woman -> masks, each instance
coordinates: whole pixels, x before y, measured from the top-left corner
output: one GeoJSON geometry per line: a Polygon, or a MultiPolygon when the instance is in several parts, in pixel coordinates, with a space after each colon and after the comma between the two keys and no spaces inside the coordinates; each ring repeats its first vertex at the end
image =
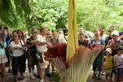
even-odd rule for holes
{"type": "Polygon", "coordinates": [[[19,40],[21,40],[25,43],[23,44],[26,44],[27,39],[24,39],[24,33],[20,30],[17,31],[19,40]]]}
{"type": "MultiPolygon", "coordinates": [[[[22,46],[26,46],[25,45],[27,41],[27,38],[24,37],[24,33],[20,30],[17,31],[18,35],[18,39],[22,41],[24,44],[22,44],[22,46]]],[[[23,77],[24,76],[25,78],[26,74],[25,72],[26,70],[26,65],[25,63],[24,67],[23,77]]],[[[26,63],[26,55],[28,54],[25,54],[25,61],[24,59],[25,62],[26,63]]]]}
{"type": "Polygon", "coordinates": [[[36,40],[37,35],[37,31],[34,31],[33,30],[32,35],[27,41],[28,55],[28,64],[29,74],[31,79],[35,79],[34,75],[33,77],[34,71],[34,66],[38,64],[38,61],[36,57],[36,52],[37,54],[36,49],[36,45],[32,44],[33,41],[36,40]]]}
{"type": "MultiPolygon", "coordinates": [[[[94,71],[93,75],[93,79],[95,79],[96,77],[96,70],[97,68],[99,73],[97,79],[98,77],[99,81],[101,79],[100,75],[101,77],[102,66],[103,52],[104,51],[101,51],[96,58],[93,63],[93,73],[94,71]]],[[[105,45],[104,39],[103,41],[100,37],[100,34],[98,30],[97,30],[94,35],[94,39],[91,40],[92,47],[94,45],[105,45]]]]}
{"type": "Polygon", "coordinates": [[[53,45],[59,43],[58,35],[57,32],[53,31],[55,32],[52,32],[52,37],[50,41],[53,45]]]}
{"type": "Polygon", "coordinates": [[[12,52],[12,74],[13,72],[15,82],[17,82],[18,78],[18,70],[20,74],[20,78],[18,79],[22,80],[23,78],[22,72],[23,74],[25,70],[25,60],[24,56],[23,47],[22,45],[24,44],[23,41],[19,40],[18,35],[16,32],[14,35],[13,33],[13,40],[10,44],[10,49],[12,52]]]}
{"type": "Polygon", "coordinates": [[[0,29],[0,64],[1,70],[2,76],[1,74],[2,80],[2,82],[5,82],[5,63],[7,62],[7,58],[5,54],[6,43],[6,39],[4,35],[2,33],[2,29],[0,29]]]}

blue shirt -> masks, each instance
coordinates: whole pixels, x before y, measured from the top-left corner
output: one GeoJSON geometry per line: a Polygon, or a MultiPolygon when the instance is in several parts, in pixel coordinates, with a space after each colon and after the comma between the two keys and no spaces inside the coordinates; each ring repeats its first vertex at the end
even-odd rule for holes
{"type": "Polygon", "coordinates": [[[4,36],[6,36],[6,48],[8,48],[10,44],[10,39],[11,41],[9,34],[5,34],[4,36]]]}
{"type": "MultiPolygon", "coordinates": [[[[102,64],[99,62],[102,62],[102,60],[104,56],[104,50],[102,50],[97,56],[94,62],[98,63],[98,65],[102,64]]],[[[100,42],[99,40],[97,43],[95,39],[92,39],[90,43],[91,44],[95,44],[104,45],[105,47],[105,41],[101,39],[100,38],[100,42]]]]}

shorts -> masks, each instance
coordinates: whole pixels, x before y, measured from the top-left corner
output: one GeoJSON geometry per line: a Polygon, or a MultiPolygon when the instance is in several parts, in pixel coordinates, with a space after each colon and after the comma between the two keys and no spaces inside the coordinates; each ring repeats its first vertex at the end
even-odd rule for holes
{"type": "Polygon", "coordinates": [[[33,66],[38,64],[38,61],[36,57],[35,53],[30,53],[29,51],[28,60],[28,65],[29,67],[33,67],[33,66]]]}
{"type": "Polygon", "coordinates": [[[103,71],[106,73],[112,73],[112,69],[108,69],[103,71]]]}
{"type": "Polygon", "coordinates": [[[123,68],[117,68],[117,73],[115,69],[114,74],[119,75],[123,75],[123,68]]]}
{"type": "Polygon", "coordinates": [[[28,66],[30,67],[34,67],[32,66],[37,65],[37,61],[36,57],[30,56],[28,58],[28,66]]]}
{"type": "Polygon", "coordinates": [[[43,61],[45,62],[40,63],[40,68],[47,68],[49,64],[49,62],[47,61],[43,61]]]}
{"type": "Polygon", "coordinates": [[[49,64],[49,61],[47,61],[43,58],[45,57],[44,54],[41,54],[43,59],[43,61],[44,62],[40,63],[40,68],[47,68],[49,64]]]}
{"type": "Polygon", "coordinates": [[[2,64],[8,62],[6,55],[0,55],[0,64],[2,64]]]}

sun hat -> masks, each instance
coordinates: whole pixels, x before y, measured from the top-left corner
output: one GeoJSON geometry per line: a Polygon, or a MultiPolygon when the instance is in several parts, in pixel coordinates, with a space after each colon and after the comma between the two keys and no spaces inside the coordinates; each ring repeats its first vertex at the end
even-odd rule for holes
{"type": "Polygon", "coordinates": [[[112,54],[112,49],[110,48],[108,48],[107,47],[106,52],[110,52],[108,53],[112,54]]]}

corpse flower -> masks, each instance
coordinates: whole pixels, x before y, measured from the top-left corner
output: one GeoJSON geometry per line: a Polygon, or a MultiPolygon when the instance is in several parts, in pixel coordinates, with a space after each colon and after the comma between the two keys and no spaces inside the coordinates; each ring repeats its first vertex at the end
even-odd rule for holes
{"type": "Polygon", "coordinates": [[[72,58],[70,63],[68,65],[66,62],[66,46],[67,48],[66,44],[56,44],[58,45],[54,45],[51,49],[50,47],[47,52],[45,54],[46,57],[49,58],[49,59],[53,65],[56,69],[56,70],[61,78],[61,82],[86,82],[89,74],[90,73],[90,69],[93,62],[96,57],[101,51],[104,47],[105,46],[97,45],[93,46],[93,49],[92,47],[90,48],[83,46],[78,47],[75,54],[72,58]]]}

